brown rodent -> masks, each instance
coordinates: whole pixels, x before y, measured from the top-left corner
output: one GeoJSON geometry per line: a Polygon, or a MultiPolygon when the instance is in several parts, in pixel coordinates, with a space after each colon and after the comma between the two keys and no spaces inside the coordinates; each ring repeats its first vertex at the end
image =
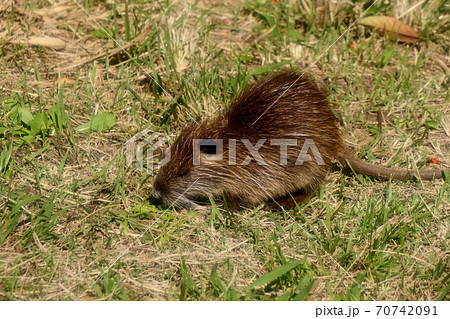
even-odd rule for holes
{"type": "Polygon", "coordinates": [[[160,168],[153,185],[153,196],[179,207],[197,207],[197,201],[212,196],[218,198],[224,197],[229,209],[235,210],[241,207],[250,207],[265,201],[274,199],[285,208],[290,208],[310,195],[323,181],[332,163],[336,161],[344,165],[349,164],[356,172],[382,179],[412,179],[417,176],[423,179],[442,178],[443,170],[422,170],[416,171],[388,168],[368,163],[356,157],[344,144],[324,91],[319,88],[311,77],[307,76],[300,77],[296,72],[283,72],[261,80],[241,92],[224,113],[214,118],[202,120],[199,124],[189,124],[185,126],[171,147],[171,160],[160,168]],[[199,146],[199,142],[193,140],[201,140],[200,145],[206,141],[210,146],[199,146]],[[301,149],[305,145],[310,145],[306,149],[308,155],[301,149]],[[220,152],[220,140],[223,144],[223,151],[220,152]],[[303,161],[297,161],[301,152],[303,161]],[[287,142],[286,146],[279,145],[287,142]]]}

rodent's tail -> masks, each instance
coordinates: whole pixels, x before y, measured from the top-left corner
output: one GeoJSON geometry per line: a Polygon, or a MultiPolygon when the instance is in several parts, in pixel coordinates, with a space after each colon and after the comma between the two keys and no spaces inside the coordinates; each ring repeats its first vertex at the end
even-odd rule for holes
{"type": "Polygon", "coordinates": [[[423,180],[429,180],[443,178],[444,174],[444,170],[437,169],[423,170],[411,170],[392,168],[382,167],[384,166],[369,163],[364,160],[358,158],[350,151],[346,151],[340,156],[339,160],[342,165],[349,165],[355,172],[359,173],[376,178],[381,179],[390,179],[390,178],[398,180],[411,180],[415,178],[419,177],[423,180]]]}

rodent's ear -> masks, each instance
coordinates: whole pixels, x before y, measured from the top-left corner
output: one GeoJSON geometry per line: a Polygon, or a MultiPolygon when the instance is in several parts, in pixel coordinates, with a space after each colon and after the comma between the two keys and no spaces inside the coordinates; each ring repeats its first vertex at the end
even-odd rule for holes
{"type": "Polygon", "coordinates": [[[191,119],[187,121],[184,125],[185,128],[189,127],[195,124],[196,122],[192,119],[191,119]]]}

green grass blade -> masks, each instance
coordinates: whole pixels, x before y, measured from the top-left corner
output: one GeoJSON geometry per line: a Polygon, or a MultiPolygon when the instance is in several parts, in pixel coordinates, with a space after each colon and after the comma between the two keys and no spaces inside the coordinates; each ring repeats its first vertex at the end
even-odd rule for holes
{"type": "Polygon", "coordinates": [[[257,279],[250,285],[246,288],[246,290],[250,290],[256,287],[258,287],[269,283],[287,273],[301,264],[304,261],[298,260],[281,266],[277,268],[269,273],[263,275],[257,279]]]}

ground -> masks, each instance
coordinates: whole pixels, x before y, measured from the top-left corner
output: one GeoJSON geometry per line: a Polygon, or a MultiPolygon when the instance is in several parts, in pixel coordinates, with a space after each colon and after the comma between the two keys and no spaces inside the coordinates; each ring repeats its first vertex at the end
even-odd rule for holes
{"type": "Polygon", "coordinates": [[[217,203],[202,211],[167,209],[149,200],[153,176],[126,164],[125,141],[146,128],[174,137],[189,117],[208,117],[220,112],[246,83],[286,67],[307,68],[326,86],[346,143],[363,159],[390,167],[419,168],[442,168],[450,166],[449,42],[449,9],[447,1],[379,1],[370,8],[371,1],[154,1],[16,1],[0,1],[0,210],[0,299],[12,300],[450,300],[449,228],[450,206],[449,179],[430,181],[377,181],[360,175],[344,174],[338,166],[331,171],[322,187],[309,201],[288,212],[267,212],[263,205],[231,214],[217,203]],[[368,8],[366,15],[394,16],[420,33],[419,39],[411,44],[389,39],[370,27],[355,24],[325,54],[321,54],[368,8]]]}

